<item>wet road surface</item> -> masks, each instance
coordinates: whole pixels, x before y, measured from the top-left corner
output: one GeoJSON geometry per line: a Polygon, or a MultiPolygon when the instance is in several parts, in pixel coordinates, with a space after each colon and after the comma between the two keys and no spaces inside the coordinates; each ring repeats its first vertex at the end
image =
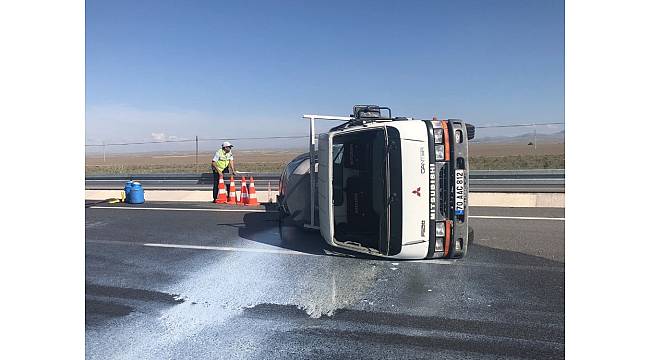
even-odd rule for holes
{"type": "Polygon", "coordinates": [[[281,359],[346,358],[365,359],[388,358],[564,358],[564,209],[472,208],[470,224],[475,229],[475,241],[466,259],[459,261],[394,261],[372,258],[356,258],[352,254],[328,247],[316,233],[277,224],[277,213],[260,208],[224,212],[211,204],[151,203],[138,206],[99,204],[86,210],[86,357],[92,359],[281,359]]]}

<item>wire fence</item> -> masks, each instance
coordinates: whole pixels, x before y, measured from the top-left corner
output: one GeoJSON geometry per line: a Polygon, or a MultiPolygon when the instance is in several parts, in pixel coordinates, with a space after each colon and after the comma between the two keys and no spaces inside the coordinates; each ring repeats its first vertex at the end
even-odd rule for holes
{"type": "Polygon", "coordinates": [[[199,139],[196,135],[194,139],[165,140],[150,141],[132,142],[113,143],[91,144],[85,144],[86,147],[99,147],[114,146],[137,145],[153,144],[174,143],[181,143],[194,142],[196,143],[208,141],[224,141],[247,140],[291,139],[297,139],[308,138],[308,136],[282,136],[260,137],[232,138],[203,138],[199,139]]]}
{"type": "MultiPolygon", "coordinates": [[[[198,173],[209,172],[212,157],[223,141],[233,142],[237,170],[259,172],[279,172],[282,166],[299,154],[308,151],[308,135],[297,136],[240,137],[199,137],[175,139],[116,142],[105,142],[85,145],[86,151],[86,174],[138,173],[176,173],[191,172],[198,173]]],[[[497,169],[536,168],[564,168],[564,122],[559,122],[476,126],[476,136],[470,143],[470,154],[473,168],[497,169]]]]}

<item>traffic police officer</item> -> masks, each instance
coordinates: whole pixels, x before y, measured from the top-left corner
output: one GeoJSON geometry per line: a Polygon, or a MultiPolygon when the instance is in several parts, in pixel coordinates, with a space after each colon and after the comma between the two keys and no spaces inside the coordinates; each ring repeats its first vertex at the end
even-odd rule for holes
{"type": "Polygon", "coordinates": [[[234,175],[238,175],[234,167],[234,160],[233,155],[231,150],[233,145],[227,141],[222,144],[221,149],[217,150],[212,160],[211,164],[213,175],[213,201],[217,200],[218,192],[218,187],[219,177],[226,173],[230,173],[234,175]]]}

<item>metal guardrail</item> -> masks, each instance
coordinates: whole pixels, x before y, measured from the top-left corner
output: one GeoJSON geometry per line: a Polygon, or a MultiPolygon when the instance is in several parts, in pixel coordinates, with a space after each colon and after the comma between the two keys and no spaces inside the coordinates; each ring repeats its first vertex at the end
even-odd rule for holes
{"type": "MultiPolygon", "coordinates": [[[[470,192],[564,192],[565,178],[565,169],[544,169],[542,170],[471,170],[469,177],[470,192]]],[[[168,189],[203,190],[212,188],[212,173],[203,173],[201,174],[143,174],[121,175],[95,175],[86,177],[86,189],[119,189],[123,187],[125,182],[129,180],[138,180],[148,189],[168,189]]],[[[247,177],[254,176],[258,189],[265,189],[277,190],[280,174],[274,173],[253,173],[244,175],[247,177]]]]}
{"type": "MultiPolygon", "coordinates": [[[[108,175],[96,175],[86,176],[86,181],[126,181],[130,180],[149,181],[185,181],[199,183],[208,181],[211,185],[213,177],[212,173],[203,173],[199,174],[193,173],[179,173],[175,174],[169,173],[171,174],[130,174],[108,175]]],[[[256,179],[270,180],[279,181],[280,173],[245,173],[237,176],[237,180],[244,176],[248,178],[252,176],[256,179]]],[[[226,173],[224,177],[226,180],[230,177],[226,173]]]]}
{"type": "Polygon", "coordinates": [[[470,192],[559,192],[563,194],[565,186],[565,173],[564,169],[542,169],[539,170],[470,170],[469,184],[470,192]]]}

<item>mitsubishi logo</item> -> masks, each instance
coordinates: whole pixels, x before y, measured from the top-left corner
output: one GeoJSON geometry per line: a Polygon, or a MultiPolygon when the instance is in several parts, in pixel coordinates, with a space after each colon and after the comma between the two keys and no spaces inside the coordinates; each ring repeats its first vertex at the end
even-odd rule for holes
{"type": "Polygon", "coordinates": [[[419,197],[421,196],[420,192],[421,188],[419,186],[417,189],[412,191],[412,193],[417,195],[419,197]]]}

